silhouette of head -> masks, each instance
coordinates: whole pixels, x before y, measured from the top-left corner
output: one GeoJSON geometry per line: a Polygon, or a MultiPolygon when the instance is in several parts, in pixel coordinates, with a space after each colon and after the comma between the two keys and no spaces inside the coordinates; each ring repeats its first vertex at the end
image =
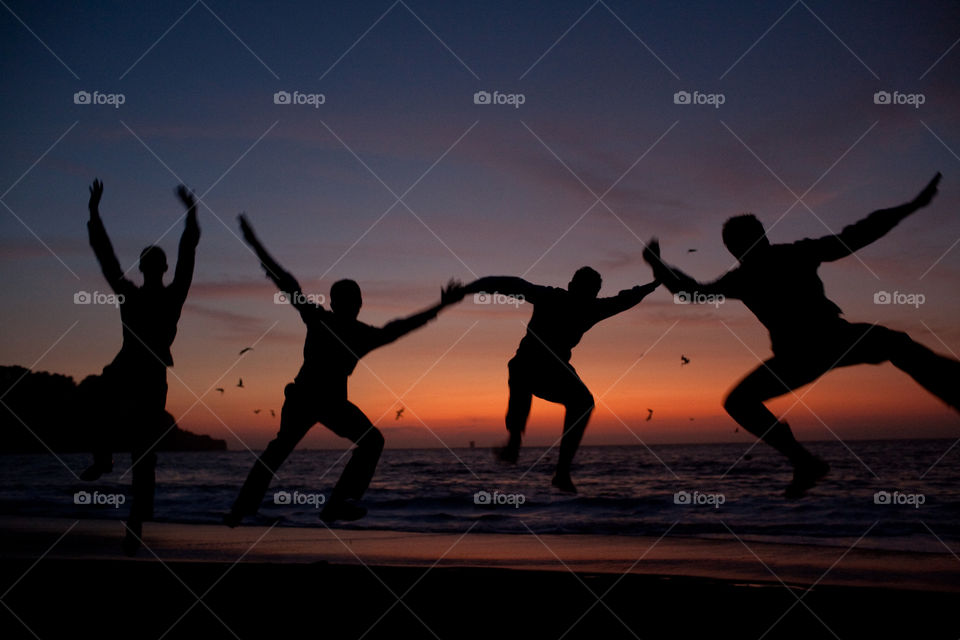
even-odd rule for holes
{"type": "Polygon", "coordinates": [[[146,280],[155,279],[161,277],[167,271],[168,267],[165,253],[160,247],[153,245],[144,248],[141,252],[139,262],[139,270],[143,273],[146,280]]]}
{"type": "Polygon", "coordinates": [[[568,291],[572,294],[577,297],[588,299],[596,298],[601,288],[602,283],[602,279],[599,273],[590,267],[584,266],[577,270],[568,285],[568,291]]]}
{"type": "Polygon", "coordinates": [[[741,262],[749,251],[759,249],[766,248],[769,244],[763,225],[753,214],[744,214],[727,219],[722,230],[722,238],[726,248],[741,262]]]}
{"type": "Polygon", "coordinates": [[[330,305],[333,312],[339,315],[352,319],[356,319],[362,305],[362,298],[360,286],[354,280],[346,279],[342,279],[333,284],[330,292],[331,296],[330,305]]]}

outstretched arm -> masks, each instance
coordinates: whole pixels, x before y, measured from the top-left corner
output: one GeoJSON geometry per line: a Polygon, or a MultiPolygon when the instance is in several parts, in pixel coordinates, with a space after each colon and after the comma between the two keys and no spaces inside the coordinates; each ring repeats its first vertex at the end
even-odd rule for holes
{"type": "Polygon", "coordinates": [[[598,299],[597,302],[597,321],[603,320],[630,309],[640,303],[645,297],[651,293],[662,283],[656,279],[645,285],[638,285],[631,288],[620,291],[616,296],[598,299]]]}
{"type": "Polygon", "coordinates": [[[826,236],[809,242],[815,253],[821,261],[831,261],[847,256],[879,239],[895,227],[898,223],[911,214],[928,205],[936,194],[941,175],[939,171],[928,184],[912,201],[896,207],[874,211],[863,219],[844,228],[839,234],[826,236]]]}
{"type": "Polygon", "coordinates": [[[238,218],[244,239],[251,247],[260,261],[268,279],[272,280],[281,292],[285,293],[295,308],[302,313],[306,308],[315,306],[307,303],[301,289],[300,285],[293,275],[283,269],[262,245],[248,221],[245,214],[240,214],[238,218]]]}
{"type": "Polygon", "coordinates": [[[180,240],[178,250],[178,256],[173,281],[171,286],[182,304],[185,300],[192,280],[195,264],[196,248],[199,242],[200,232],[197,220],[197,203],[194,195],[185,185],[180,185],[175,192],[187,210],[185,227],[180,240]]]}
{"type": "Polygon", "coordinates": [[[132,286],[131,282],[125,278],[106,231],[99,213],[99,205],[103,191],[103,183],[96,178],[90,187],[90,196],[88,204],[89,220],[87,224],[89,240],[105,277],[112,290],[121,295],[128,286],[132,286]]]}
{"type": "Polygon", "coordinates": [[[536,292],[541,288],[519,277],[509,276],[487,276],[474,281],[463,288],[465,295],[480,293],[498,293],[522,298],[530,302],[535,302],[536,292]]]}
{"type": "Polygon", "coordinates": [[[465,294],[465,289],[457,280],[450,280],[446,286],[441,289],[441,302],[433,306],[408,317],[394,320],[386,324],[380,331],[380,339],[377,347],[390,343],[433,320],[439,313],[443,309],[462,300],[465,294]]]}
{"type": "Polygon", "coordinates": [[[730,281],[734,272],[729,272],[717,280],[707,283],[699,282],[679,269],[668,264],[661,259],[659,243],[656,238],[652,238],[643,252],[643,258],[653,270],[655,281],[659,281],[672,293],[684,292],[689,293],[697,292],[707,295],[723,295],[727,297],[736,297],[730,286],[730,281]]]}

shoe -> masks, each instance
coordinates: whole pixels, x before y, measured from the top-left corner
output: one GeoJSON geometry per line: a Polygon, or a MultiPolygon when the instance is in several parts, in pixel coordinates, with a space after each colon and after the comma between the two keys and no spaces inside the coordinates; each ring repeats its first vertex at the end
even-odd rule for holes
{"type": "Polygon", "coordinates": [[[788,499],[797,499],[803,497],[809,489],[816,485],[816,483],[829,473],[830,469],[829,465],[819,457],[810,454],[809,458],[802,462],[794,465],[794,473],[793,478],[786,488],[784,494],[788,499]]]}
{"type": "Polygon", "coordinates": [[[563,492],[574,494],[576,494],[577,490],[569,474],[570,473],[557,471],[554,475],[551,482],[551,485],[563,492]]]}
{"type": "Polygon", "coordinates": [[[240,525],[244,517],[242,514],[232,511],[224,515],[221,520],[223,524],[231,528],[235,528],[240,525]]]}
{"type": "Polygon", "coordinates": [[[127,530],[121,546],[124,554],[130,557],[135,557],[142,544],[141,540],[142,534],[142,523],[132,521],[127,523],[127,530]]]}
{"type": "Polygon", "coordinates": [[[367,509],[350,500],[335,502],[331,501],[324,507],[319,516],[324,523],[331,524],[338,520],[347,522],[359,520],[367,514],[367,509]]]}
{"type": "Polygon", "coordinates": [[[505,445],[501,447],[494,447],[493,452],[498,461],[503,463],[512,465],[517,463],[521,446],[521,442],[519,438],[515,438],[511,437],[505,445]]]}
{"type": "Polygon", "coordinates": [[[84,481],[93,481],[97,480],[104,474],[112,472],[113,468],[112,462],[108,464],[94,462],[82,472],[79,477],[84,481]]]}

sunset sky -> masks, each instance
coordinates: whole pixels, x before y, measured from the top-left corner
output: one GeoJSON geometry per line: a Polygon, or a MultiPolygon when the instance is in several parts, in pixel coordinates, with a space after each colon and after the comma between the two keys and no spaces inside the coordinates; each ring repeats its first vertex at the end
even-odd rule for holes
{"type": "MultiPolygon", "coordinates": [[[[364,290],[363,321],[377,325],[435,303],[443,281],[495,274],[520,275],[536,283],[564,287],[577,267],[590,264],[604,275],[603,296],[651,280],[640,241],[659,236],[665,258],[705,281],[734,266],[719,237],[728,216],[751,210],[766,223],[773,243],[834,233],[871,211],[909,201],[939,169],[944,175],[938,198],[873,246],[820,270],[829,295],[853,322],[877,322],[902,331],[941,353],[960,353],[960,44],[960,10],[955,2],[748,2],[630,3],[617,0],[531,3],[349,2],[280,7],[266,3],[189,0],[163,3],[56,4],[10,1],[1,10],[3,153],[0,163],[0,293],[4,301],[0,362],[82,377],[101,371],[121,346],[119,312],[108,305],[74,305],[76,291],[108,291],[86,237],[87,187],[96,176],[106,183],[101,213],[122,264],[139,283],[136,260],[143,245],[162,245],[173,267],[183,211],[172,190],[182,179],[202,198],[197,268],[174,348],[167,408],[185,428],[227,440],[230,449],[263,447],[278,428],[283,387],[300,368],[304,327],[292,307],[274,304],[274,290],[239,237],[235,214],[246,211],[265,244],[309,293],[326,294],[335,279],[354,278],[364,290]],[[922,306],[873,304],[879,291],[923,295],[922,306]],[[323,95],[323,104],[274,104],[279,91],[323,95]],[[522,104],[474,104],[477,91],[522,96],[522,104]],[[122,93],[123,105],[74,103],[80,90],[94,97],[122,93]],[[723,104],[675,104],[682,90],[705,100],[723,104]],[[875,104],[883,90],[904,104],[875,104]]],[[[766,331],[739,302],[694,307],[679,305],[661,288],[634,309],[593,328],[574,352],[573,363],[599,401],[585,443],[750,441],[720,407],[723,394],[770,352],[766,331]]],[[[490,445],[503,437],[507,367],[531,313],[530,305],[480,305],[468,299],[425,328],[364,358],[349,382],[352,400],[384,431],[389,446],[490,445]]],[[[804,439],[960,436],[959,417],[889,364],[843,370],[772,404],[804,439]]],[[[559,436],[562,407],[535,400],[528,429],[529,443],[550,444],[559,436]]],[[[343,446],[343,442],[318,426],[303,446],[343,446]]]]}

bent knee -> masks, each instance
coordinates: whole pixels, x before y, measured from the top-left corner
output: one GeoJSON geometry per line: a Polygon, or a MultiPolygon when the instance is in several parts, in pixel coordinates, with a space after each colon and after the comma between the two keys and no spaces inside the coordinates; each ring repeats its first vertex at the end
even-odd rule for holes
{"type": "Polygon", "coordinates": [[[375,427],[371,427],[369,431],[358,441],[357,445],[366,449],[373,451],[382,451],[384,447],[385,443],[384,437],[379,429],[375,427]]]}
{"type": "Polygon", "coordinates": [[[723,400],[723,408],[728,414],[733,415],[750,402],[749,395],[745,391],[738,387],[729,392],[723,400]]]}
{"type": "Polygon", "coordinates": [[[580,393],[567,404],[567,408],[579,410],[583,412],[592,412],[595,408],[595,400],[593,395],[587,390],[585,389],[580,393]]]}
{"type": "Polygon", "coordinates": [[[899,360],[904,356],[912,353],[911,348],[916,344],[907,333],[875,325],[865,337],[864,341],[864,348],[858,351],[862,363],[877,364],[887,361],[899,360]]]}

